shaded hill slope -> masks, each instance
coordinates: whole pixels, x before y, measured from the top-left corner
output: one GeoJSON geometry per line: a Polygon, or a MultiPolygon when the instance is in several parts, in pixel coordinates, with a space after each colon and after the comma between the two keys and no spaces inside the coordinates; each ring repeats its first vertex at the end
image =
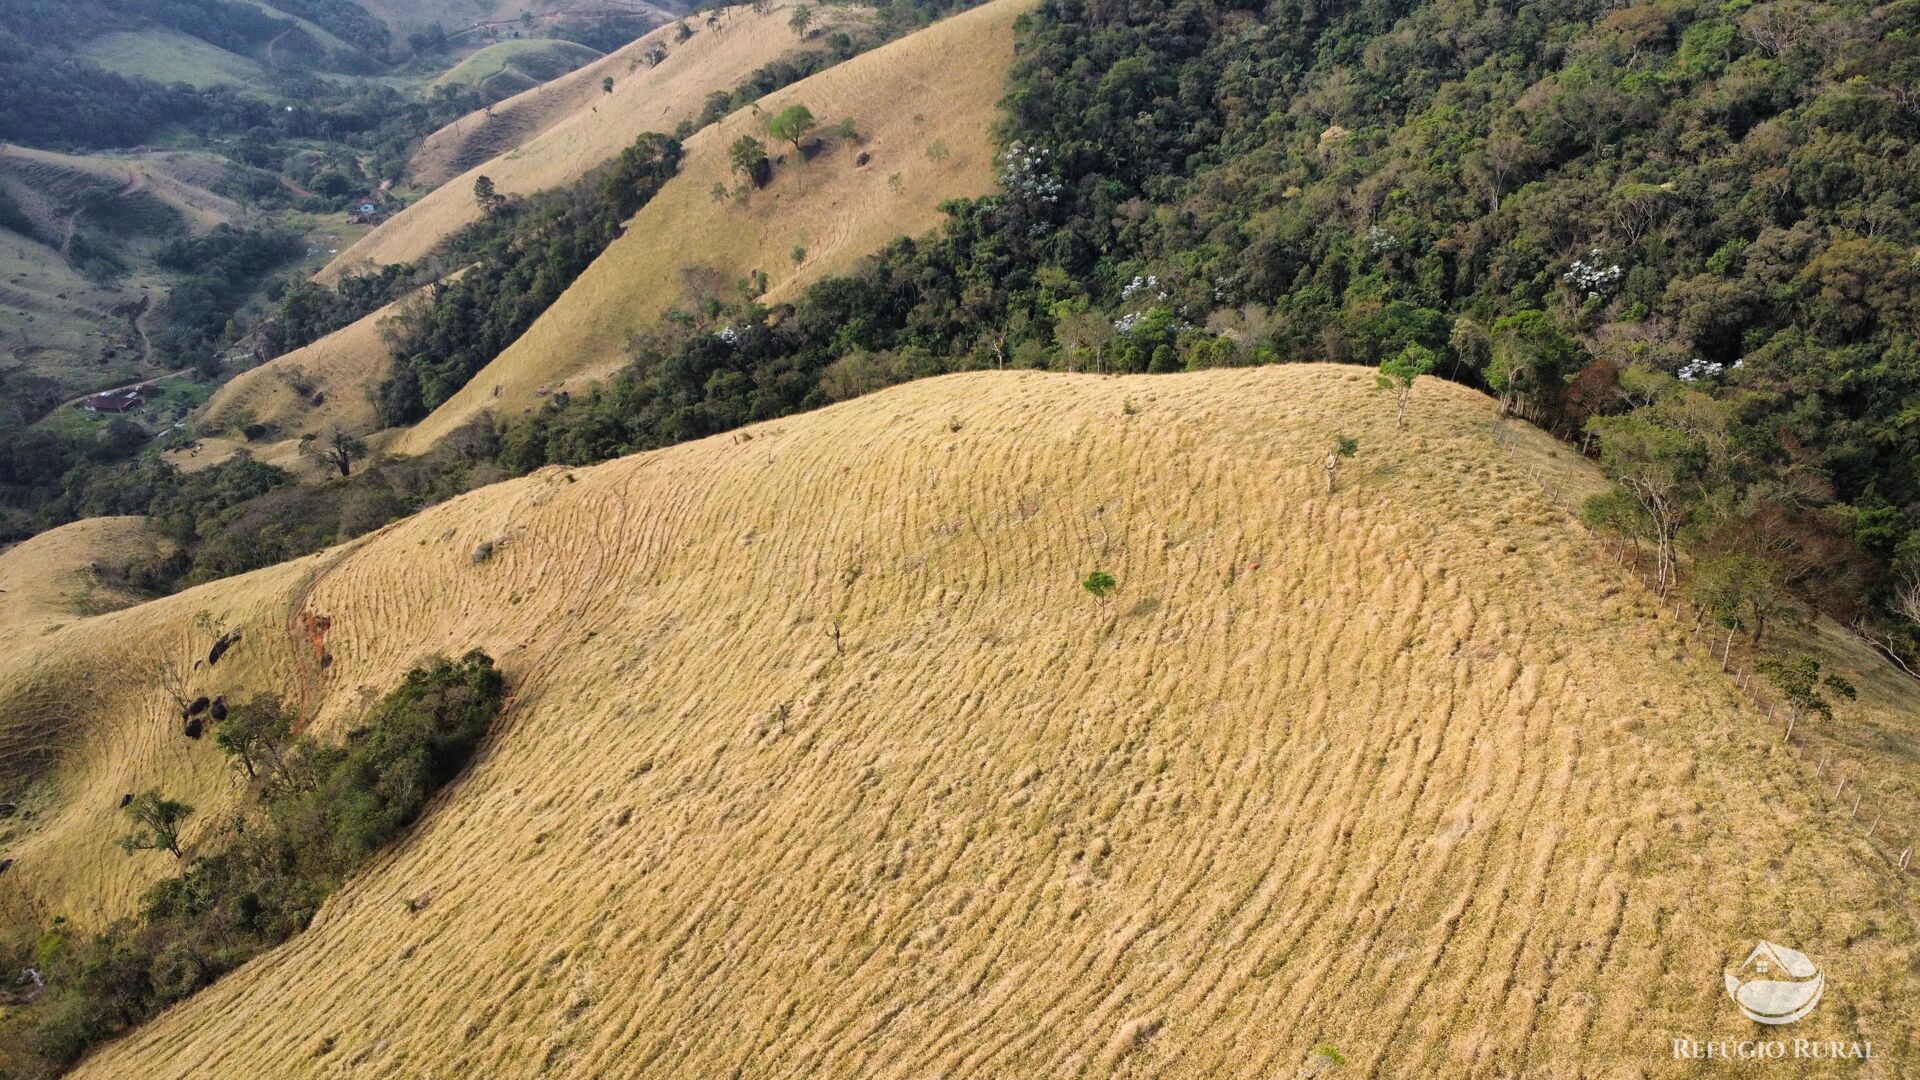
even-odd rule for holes
{"type": "MultiPolygon", "coordinates": [[[[1878,1071],[1911,1058],[1916,989],[1910,886],[1687,632],[1627,578],[1531,476],[1578,482],[1587,470],[1530,429],[1493,438],[1491,402],[1458,386],[1423,380],[1405,431],[1362,371],[1301,366],[1143,378],[984,373],[922,381],[802,417],[582,470],[552,470],[470,494],[334,551],[65,628],[0,671],[0,688],[80,702],[56,713],[8,707],[9,738],[36,722],[58,758],[35,774],[52,800],[5,880],[64,911],[98,895],[109,912],[162,856],[131,860],[77,842],[113,832],[117,789],[157,783],[219,818],[239,786],[212,747],[179,738],[163,704],[93,673],[97,698],[73,693],[92,663],[123,670],[161,649],[192,658],[196,610],[246,636],[197,691],[288,693],[336,736],[361,702],[429,651],[486,647],[512,678],[513,703],[481,757],[410,836],[333,898],[309,931],[85,1063],[82,1075],[418,1074],[831,1075],[1289,1075],[1332,1045],[1364,1074],[1665,1073],[1673,1037],[1739,1033],[1719,972],[1763,936],[1808,950],[1830,973],[1827,1002],[1794,1035],[1872,1040],[1878,1071]],[[1318,463],[1336,429],[1361,439],[1338,493],[1327,494],[1318,463]],[[1097,568],[1120,582],[1106,602],[1079,586],[1097,568]]],[[[1911,698],[1866,704],[1871,723],[1912,738],[1911,698]]],[[[1848,769],[1912,767],[1886,741],[1848,769]]]]}
{"type": "Polygon", "coordinates": [[[58,400],[85,390],[110,387],[150,373],[136,317],[165,298],[172,277],[154,265],[153,255],[167,241],[201,233],[240,216],[240,206],[217,191],[228,173],[218,160],[198,153],[68,154],[14,146],[0,146],[0,365],[15,363],[58,384],[58,400]]]}
{"type": "MultiPolygon", "coordinates": [[[[465,42],[476,28],[492,26],[502,30],[521,27],[521,18],[530,8],[518,0],[361,0],[359,6],[393,29],[398,37],[436,24],[465,42]]],[[[592,17],[609,13],[635,14],[652,13],[663,19],[671,17],[671,10],[633,0],[562,0],[558,3],[543,4],[535,14],[537,26],[551,18],[563,16],[592,17]]]]}
{"type": "MultiPolygon", "coordinates": [[[[603,92],[601,82],[607,75],[626,71],[623,63],[607,63],[608,57],[598,56],[531,85],[523,85],[489,108],[461,118],[429,135],[409,161],[409,180],[418,185],[437,186],[474,167],[523,144],[603,92]]],[[[476,63],[498,49],[504,54],[490,63],[499,73],[488,77],[483,89],[517,75],[527,77],[521,49],[540,46],[539,40],[508,41],[487,48],[440,78],[444,82],[464,72],[477,76],[476,63]]]]}

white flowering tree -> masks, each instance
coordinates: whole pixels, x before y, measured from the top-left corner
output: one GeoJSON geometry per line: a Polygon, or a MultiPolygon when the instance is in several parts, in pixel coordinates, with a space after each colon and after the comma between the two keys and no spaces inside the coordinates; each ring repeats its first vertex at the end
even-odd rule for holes
{"type": "Polygon", "coordinates": [[[1561,279],[1589,300],[1598,299],[1611,294],[1623,279],[1625,271],[1619,264],[1608,260],[1600,248],[1593,248],[1583,257],[1574,259],[1561,279]]]}
{"type": "Polygon", "coordinates": [[[1000,180],[1003,189],[1009,197],[1020,203],[1031,205],[1050,205],[1058,202],[1064,189],[1063,181],[1053,172],[1050,151],[1044,147],[1030,146],[1017,141],[1009,145],[1003,156],[1000,180]]]}

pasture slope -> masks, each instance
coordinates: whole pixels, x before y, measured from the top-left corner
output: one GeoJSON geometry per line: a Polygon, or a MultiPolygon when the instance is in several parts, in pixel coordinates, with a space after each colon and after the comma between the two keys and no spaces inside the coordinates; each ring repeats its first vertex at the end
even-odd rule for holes
{"type": "Polygon", "coordinates": [[[336,427],[364,436],[380,426],[372,393],[391,368],[391,349],[382,335],[382,324],[396,313],[403,300],[384,307],[316,341],[235,376],[214,394],[200,418],[203,428],[238,435],[238,429],[254,422],[273,426],[276,440],[293,439],[308,433],[322,434],[336,427]]]}
{"type": "Polygon", "coordinates": [[[226,168],[210,156],[186,152],[81,155],[0,145],[0,202],[13,208],[12,227],[0,227],[0,364],[14,364],[59,382],[63,396],[116,385],[156,373],[143,365],[144,351],[135,318],[165,298],[169,278],[150,261],[161,244],[190,232],[202,233],[239,215],[239,206],[216,192],[226,168]],[[112,252],[126,263],[127,273],[112,279],[85,275],[81,255],[88,246],[112,252]]]}
{"type": "MultiPolygon", "coordinates": [[[[601,83],[606,76],[626,73],[631,61],[602,55],[593,61],[522,90],[484,110],[464,116],[429,135],[409,161],[409,180],[416,185],[435,188],[471,168],[514,149],[604,93],[601,83]]],[[[440,78],[445,82],[496,50],[538,44],[524,39],[491,46],[440,78]]]]}
{"type": "Polygon", "coordinates": [[[115,564],[155,553],[160,542],[150,534],[142,517],[118,516],[85,519],[42,533],[7,550],[0,558],[0,655],[15,655],[17,650],[30,647],[34,637],[71,620],[133,605],[139,597],[103,583],[92,570],[94,564],[115,564]]]}
{"type": "Polygon", "coordinates": [[[608,375],[624,364],[629,336],[706,295],[737,296],[737,283],[755,270],[767,274],[767,301],[790,300],[804,284],[846,270],[899,235],[920,235],[940,223],[939,205],[950,199],[985,194],[996,185],[996,167],[989,137],[1013,48],[1012,22],[1031,6],[1030,0],[994,0],[842,63],[765,97],[689,138],[679,172],[629,222],[625,231],[526,332],[432,414],[393,441],[392,450],[416,455],[488,410],[511,415],[538,406],[543,390],[569,389],[608,375]],[[782,156],[771,183],[744,202],[713,197],[714,186],[735,184],[727,148],[743,134],[766,139],[765,118],[796,102],[808,106],[825,136],[815,157],[801,165],[791,146],[769,144],[769,153],[782,156]],[[852,120],[860,138],[848,142],[829,133],[842,120],[852,120]]]}
{"type": "Polygon", "coordinates": [[[521,93],[533,87],[564,76],[606,55],[590,47],[559,39],[514,38],[492,44],[475,53],[434,80],[433,86],[462,84],[497,92],[500,97],[521,93]]]}
{"type": "MultiPolygon", "coordinates": [[[[502,33],[524,28],[523,18],[530,8],[523,0],[359,0],[358,5],[391,28],[398,38],[436,24],[448,31],[456,47],[485,41],[486,35],[476,32],[484,27],[502,33]]],[[[562,0],[536,5],[540,10],[533,12],[536,29],[557,18],[592,18],[615,13],[627,15],[651,14],[663,20],[673,18],[673,11],[636,0],[562,0]]]]}
{"type": "Polygon", "coordinates": [[[503,195],[526,195],[562,187],[611,159],[645,132],[671,133],[681,121],[698,118],[709,92],[730,91],[755,70],[800,45],[783,4],[760,16],[745,8],[728,8],[723,30],[712,31],[697,23],[693,38],[674,44],[672,26],[662,27],[548,87],[537,87],[492,108],[497,119],[473,113],[431,137],[414,165],[434,175],[452,168],[435,164],[475,154],[463,142],[497,143],[499,150],[455,176],[339,254],[316,278],[324,282],[377,265],[413,262],[480,216],[471,188],[479,175],[489,176],[503,195]],[[668,57],[653,67],[641,59],[656,43],[668,47],[668,57]],[[598,89],[602,77],[614,76],[616,89],[609,95],[598,89]],[[521,141],[515,129],[534,129],[538,132],[521,141]]]}
{"type": "Polygon", "coordinates": [[[182,739],[167,704],[120,673],[206,649],[194,613],[246,636],[195,691],[287,694],[332,738],[409,665],[431,652],[487,648],[508,673],[513,697],[488,745],[415,830],[332,897],[308,931],[83,1063],[79,1076],[1060,1076],[1285,1076],[1311,1072],[1334,1047],[1355,1075],[1718,1075],[1671,1059],[1672,1037],[1756,1037],[1727,1002],[1720,971],[1762,937],[1797,946],[1824,963],[1831,986],[1794,1037],[1872,1040],[1874,1062],[1797,1068],[1795,1075],[1896,1076],[1913,1067],[1920,998],[1910,880],[1811,773],[1819,753],[1857,777],[1912,770],[1913,692],[1862,676],[1864,699],[1790,749],[1677,617],[1620,570],[1553,494],[1592,480],[1589,467],[1518,424],[1496,439],[1491,402],[1464,387],[1422,379],[1405,430],[1364,371],[1309,365],[1146,377],[981,372],[919,382],[803,416],[586,469],[553,469],[471,493],[330,552],[56,629],[0,661],[0,737],[40,752],[0,758],[41,807],[1,883],[47,911],[113,916],[170,860],[109,850],[119,793],[155,784],[202,807],[189,842],[200,851],[242,787],[209,742],[182,739]],[[1319,464],[1334,431],[1361,440],[1331,495],[1319,464]],[[1079,584],[1098,568],[1120,583],[1104,601],[1079,584]]]}

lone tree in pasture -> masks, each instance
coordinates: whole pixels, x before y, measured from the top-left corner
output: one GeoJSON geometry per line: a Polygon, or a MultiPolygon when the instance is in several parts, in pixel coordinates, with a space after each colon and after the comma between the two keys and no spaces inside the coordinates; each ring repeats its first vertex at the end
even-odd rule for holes
{"type": "Polygon", "coordinates": [[[183,857],[180,841],[180,830],[183,823],[194,811],[192,805],[164,798],[157,789],[149,789],[132,800],[124,809],[136,826],[135,831],[122,837],[119,842],[121,847],[129,853],[140,850],[166,850],[177,858],[183,857]]]}
{"type": "Polygon", "coordinates": [[[189,669],[173,658],[163,658],[151,661],[139,671],[143,681],[164,694],[178,711],[184,713],[193,699],[189,669]]]}
{"type": "Polygon", "coordinates": [[[812,8],[804,3],[795,7],[789,19],[789,26],[801,38],[806,38],[813,23],[814,16],[812,8]]]}
{"type": "Polygon", "coordinates": [[[300,450],[337,471],[342,478],[350,476],[352,462],[365,456],[368,451],[366,442],[336,427],[331,433],[324,437],[309,433],[300,439],[300,450]]]}
{"type": "Polygon", "coordinates": [[[473,190],[475,198],[483,212],[490,214],[498,212],[505,204],[506,198],[498,192],[490,176],[482,175],[475,179],[473,190]]]}
{"type": "Polygon", "coordinates": [[[1849,700],[1857,697],[1857,689],[1842,676],[1832,673],[1821,676],[1821,663],[1810,657],[1800,657],[1789,661],[1771,660],[1763,661],[1755,667],[1785,698],[1790,708],[1785,738],[1791,739],[1795,724],[1801,715],[1816,714],[1831,721],[1834,708],[1824,695],[1823,690],[1849,700]]]}
{"type": "Polygon", "coordinates": [[[601,86],[604,94],[612,94],[615,84],[612,76],[608,76],[603,78],[601,86]]]}
{"type": "Polygon", "coordinates": [[[1416,343],[1410,343],[1398,353],[1382,360],[1377,378],[1379,389],[1395,391],[1397,398],[1397,424],[1404,428],[1407,407],[1411,391],[1418,377],[1433,372],[1439,357],[1434,351],[1416,343]]]}
{"type": "Polygon", "coordinates": [[[1102,570],[1094,570],[1081,583],[1083,588],[1097,598],[1103,601],[1109,597],[1117,589],[1118,583],[1112,575],[1102,570]]]}
{"type": "Polygon", "coordinates": [[[766,181],[768,173],[768,158],[765,146],[761,141],[749,135],[742,135],[729,147],[729,160],[732,171],[741,174],[744,182],[755,187],[763,185],[766,181]]]}
{"type": "Polygon", "coordinates": [[[790,143],[794,146],[796,154],[803,157],[802,145],[805,138],[816,126],[816,119],[804,104],[794,104],[783,109],[768,119],[767,128],[769,135],[778,140],[790,143]]]}
{"type": "Polygon", "coordinates": [[[1337,490],[1337,478],[1342,459],[1352,457],[1356,454],[1359,445],[1358,440],[1340,433],[1335,435],[1328,451],[1324,466],[1327,477],[1327,490],[1330,495],[1337,490]]]}

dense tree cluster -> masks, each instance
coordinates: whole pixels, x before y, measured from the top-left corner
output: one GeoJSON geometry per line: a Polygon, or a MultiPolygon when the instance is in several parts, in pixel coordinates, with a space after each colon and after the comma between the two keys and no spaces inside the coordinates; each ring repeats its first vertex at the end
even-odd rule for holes
{"type": "Polygon", "coordinates": [[[272,317],[263,321],[258,331],[263,350],[269,358],[303,347],[375,311],[403,295],[413,283],[412,267],[391,263],[375,271],[345,277],[332,287],[305,280],[287,289],[272,317]]]}
{"type": "Polygon", "coordinates": [[[284,0],[275,4],[278,9],[306,19],[344,41],[370,54],[382,57],[391,45],[391,34],[387,26],[352,0],[284,0]]]}
{"type": "Polygon", "coordinates": [[[267,120],[267,107],[224,86],[200,90],[179,85],[168,87],[107,72],[89,63],[34,44],[0,26],[0,98],[9,106],[0,112],[0,140],[27,145],[58,148],[128,146],[153,138],[172,125],[202,121],[208,129],[228,130],[267,120]]]}
{"type": "Polygon", "coordinates": [[[286,229],[222,225],[204,235],[179,238],[159,250],[157,264],[182,276],[159,309],[161,329],[152,335],[155,351],[162,360],[200,366],[209,376],[218,372],[217,346],[232,337],[227,326],[235,310],[258,286],[260,280],[305,253],[305,242],[297,233],[286,229]]]}

